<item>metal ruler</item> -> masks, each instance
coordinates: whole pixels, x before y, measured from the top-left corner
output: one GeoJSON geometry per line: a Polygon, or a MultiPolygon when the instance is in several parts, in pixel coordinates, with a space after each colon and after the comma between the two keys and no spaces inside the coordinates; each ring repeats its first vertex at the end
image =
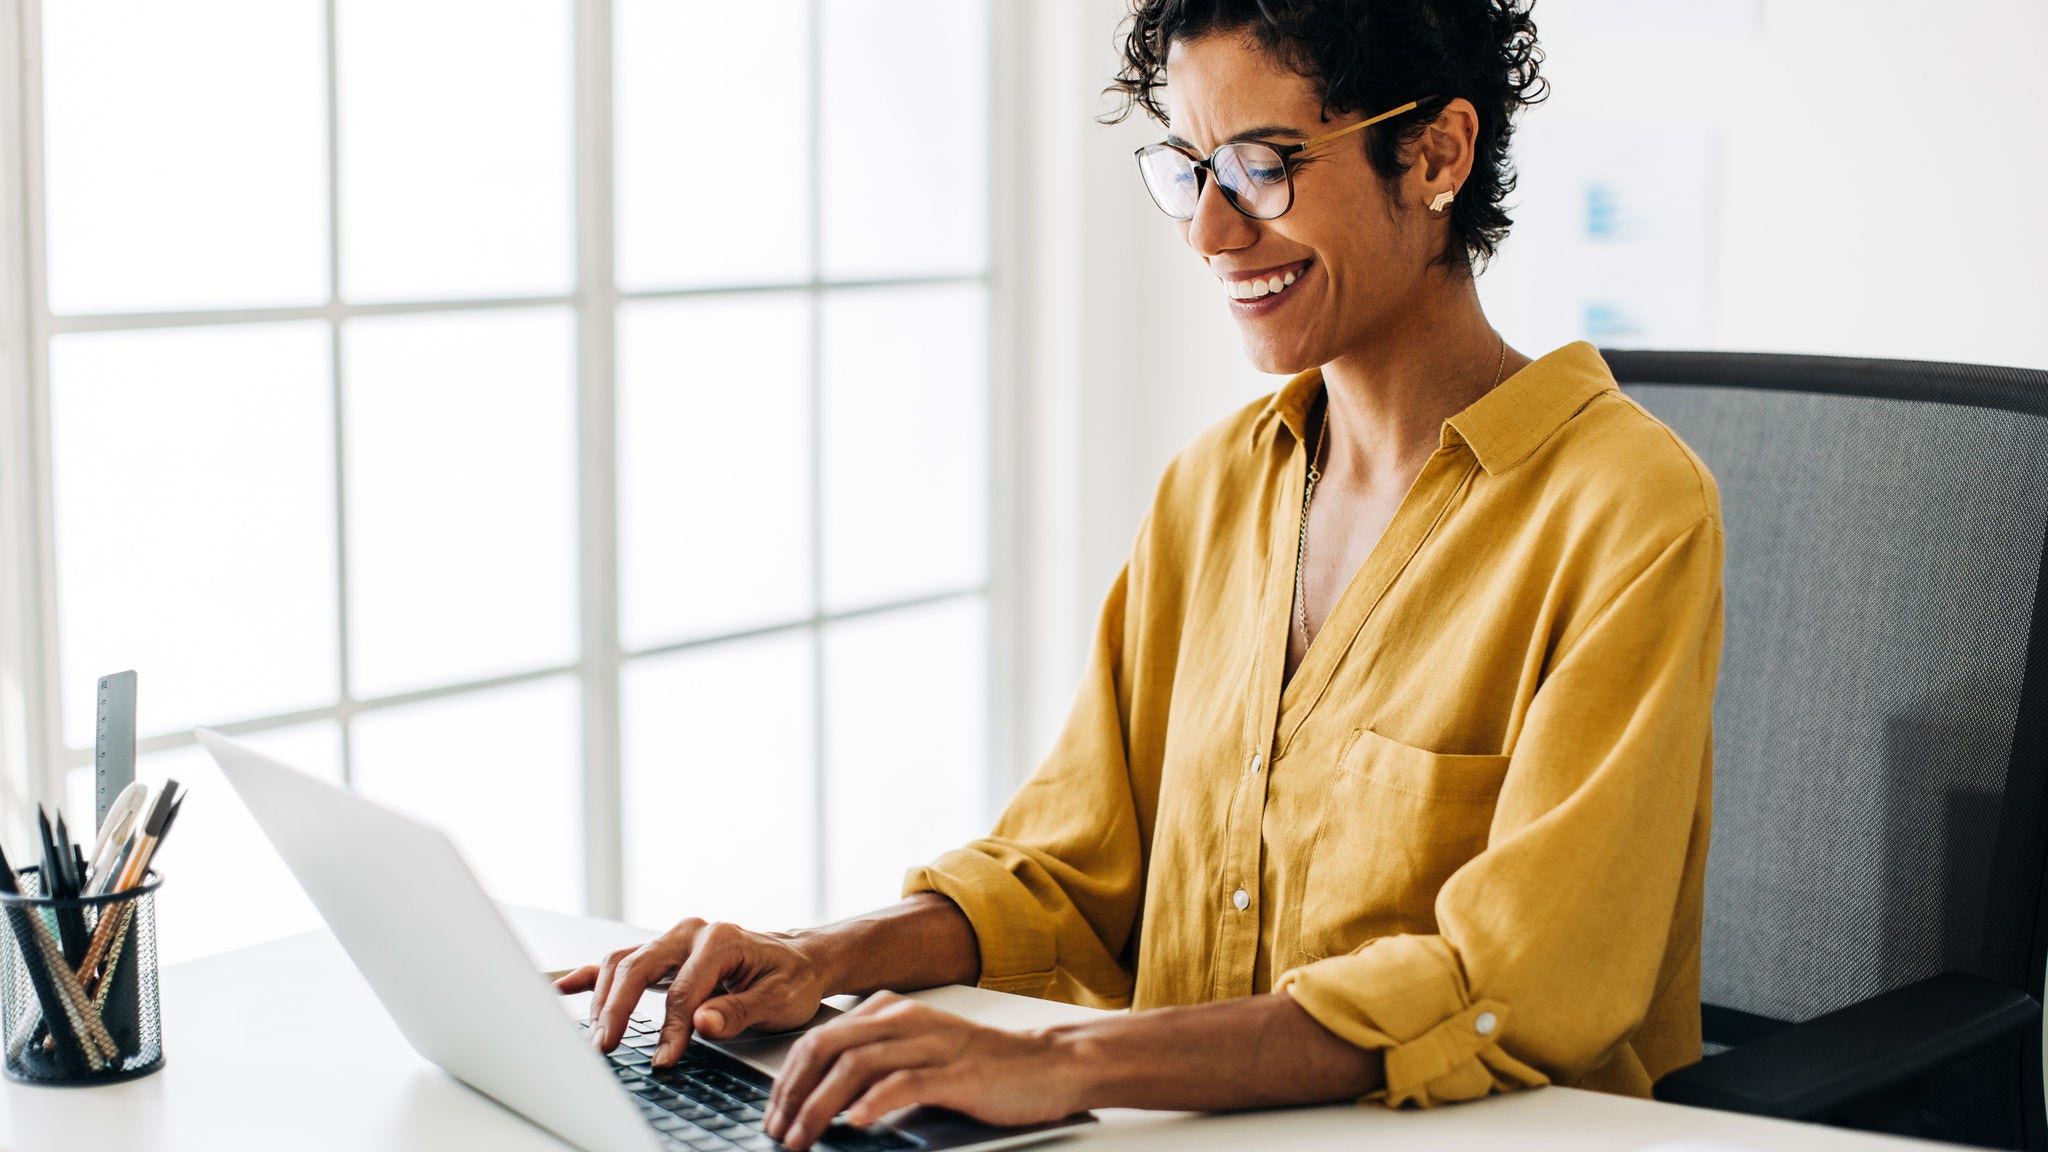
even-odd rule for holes
{"type": "Polygon", "coordinates": [[[98,681],[95,768],[96,828],[104,824],[109,806],[134,779],[136,758],[136,714],[137,672],[130,670],[103,677],[98,681]]]}

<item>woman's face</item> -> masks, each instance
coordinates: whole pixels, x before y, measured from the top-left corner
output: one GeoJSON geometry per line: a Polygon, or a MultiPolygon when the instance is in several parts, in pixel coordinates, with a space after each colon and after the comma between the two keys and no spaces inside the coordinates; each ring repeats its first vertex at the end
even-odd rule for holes
{"type": "MultiPolygon", "coordinates": [[[[1259,221],[1240,215],[1205,172],[1202,196],[1192,219],[1181,224],[1183,237],[1216,275],[1254,367],[1263,372],[1289,375],[1368,347],[1400,319],[1405,302],[1416,299],[1433,258],[1441,251],[1442,230],[1429,224],[1419,165],[1413,166],[1391,197],[1366,157],[1365,130],[1312,149],[1290,161],[1295,192],[1291,208],[1278,219],[1259,221]],[[1280,277],[1282,291],[1250,299],[1237,299],[1236,284],[1280,277]]],[[[1296,143],[1364,119],[1382,109],[1360,109],[1326,124],[1315,84],[1269,58],[1256,44],[1233,33],[1175,42],[1169,53],[1164,103],[1172,120],[1169,141],[1202,158],[1232,140],[1256,139],[1275,144],[1296,143]]]]}

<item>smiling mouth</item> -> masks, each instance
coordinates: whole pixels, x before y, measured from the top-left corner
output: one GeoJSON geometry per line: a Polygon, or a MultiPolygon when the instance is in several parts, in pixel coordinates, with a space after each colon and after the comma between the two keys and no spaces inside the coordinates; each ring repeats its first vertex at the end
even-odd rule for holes
{"type": "Polygon", "coordinates": [[[1312,264],[1313,260],[1277,269],[1257,277],[1225,278],[1220,279],[1221,286],[1227,297],[1233,300],[1246,301],[1280,294],[1296,283],[1312,264]]]}

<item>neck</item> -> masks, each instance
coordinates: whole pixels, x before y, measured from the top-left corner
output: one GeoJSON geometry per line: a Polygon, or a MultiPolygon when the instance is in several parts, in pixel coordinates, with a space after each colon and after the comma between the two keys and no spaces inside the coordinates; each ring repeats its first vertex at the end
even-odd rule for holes
{"type": "MultiPolygon", "coordinates": [[[[1439,447],[1441,423],[1487,393],[1502,376],[1504,342],[1484,317],[1472,279],[1431,276],[1431,290],[1388,330],[1375,334],[1369,346],[1352,351],[1322,366],[1328,400],[1324,474],[1344,476],[1356,485],[1411,478],[1421,461],[1439,447]]],[[[1506,354],[1507,373],[1528,361],[1510,350],[1506,354]]]]}

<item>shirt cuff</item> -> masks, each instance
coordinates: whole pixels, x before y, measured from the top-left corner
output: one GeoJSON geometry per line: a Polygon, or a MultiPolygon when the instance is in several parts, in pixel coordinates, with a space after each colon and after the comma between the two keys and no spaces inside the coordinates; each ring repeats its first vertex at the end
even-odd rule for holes
{"type": "Polygon", "coordinates": [[[1285,973],[1276,986],[1331,1032],[1359,1047],[1385,1050],[1385,1086],[1362,1098],[1367,1101],[1424,1106],[1484,1096],[1496,1091],[1547,1084],[1549,1078],[1508,1055],[1499,1045],[1510,1024],[1507,1005],[1491,999],[1470,1000],[1460,968],[1445,942],[1437,937],[1397,936],[1379,939],[1356,952],[1313,962],[1285,973]]]}
{"type": "Polygon", "coordinates": [[[1041,997],[1052,987],[1056,962],[1055,936],[1040,904],[1020,879],[987,855],[967,848],[946,852],[929,865],[911,869],[905,876],[903,896],[932,891],[948,898],[960,908],[975,932],[980,959],[980,988],[1041,997]]]}

